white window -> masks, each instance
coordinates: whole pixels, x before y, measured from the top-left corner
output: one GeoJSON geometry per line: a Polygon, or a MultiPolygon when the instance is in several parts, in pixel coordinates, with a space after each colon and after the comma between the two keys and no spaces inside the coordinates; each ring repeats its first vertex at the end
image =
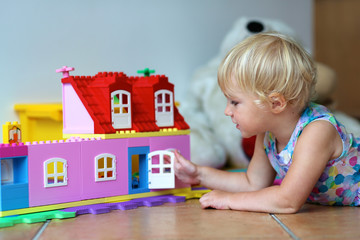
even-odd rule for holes
{"type": "Polygon", "coordinates": [[[2,159],[1,162],[1,182],[2,184],[13,183],[14,179],[13,172],[14,172],[13,163],[13,159],[2,159]]]}
{"type": "Polygon", "coordinates": [[[114,155],[105,153],[107,154],[101,154],[95,157],[95,180],[96,182],[100,181],[104,181],[115,180],[116,178],[116,158],[114,155]]]}
{"type": "Polygon", "coordinates": [[[166,189],[175,188],[174,160],[174,153],[170,151],[160,150],[161,151],[156,151],[149,153],[148,158],[148,169],[149,185],[149,189],[166,189]]]}
{"type": "Polygon", "coordinates": [[[131,128],[131,100],[130,93],[126,91],[122,90],[118,90],[111,93],[111,102],[112,122],[112,126],[116,129],[122,129],[131,128]]]}
{"type": "Polygon", "coordinates": [[[173,98],[173,94],[171,91],[165,90],[160,90],[155,93],[155,102],[156,120],[156,124],[160,127],[173,126],[174,124],[174,107],[173,98]]]}
{"type": "Polygon", "coordinates": [[[57,158],[53,158],[46,160],[44,163],[44,186],[47,187],[54,187],[67,185],[67,162],[65,159],[57,158]]]}

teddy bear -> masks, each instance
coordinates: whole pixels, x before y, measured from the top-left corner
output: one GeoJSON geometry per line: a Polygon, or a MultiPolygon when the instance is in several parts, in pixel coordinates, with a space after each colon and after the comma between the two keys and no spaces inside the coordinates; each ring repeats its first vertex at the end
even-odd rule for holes
{"type": "MultiPolygon", "coordinates": [[[[191,80],[189,91],[186,100],[181,103],[180,109],[191,128],[191,160],[196,164],[218,168],[246,168],[249,162],[254,146],[254,138],[246,139],[242,138],[241,133],[234,127],[230,118],[224,115],[224,111],[226,104],[226,99],[217,84],[217,70],[220,63],[230,49],[239,42],[252,35],[260,32],[275,31],[288,35],[300,42],[294,30],[286,24],[281,21],[273,19],[241,17],[234,24],[232,28],[225,37],[220,47],[218,54],[203,66],[196,70],[191,80]]],[[[319,74],[319,82],[316,87],[318,102],[329,102],[329,97],[334,89],[336,81],[336,76],[335,72],[324,64],[317,63],[319,74]]],[[[360,131],[360,126],[358,122],[344,114],[339,114],[347,124],[360,131]]]]}
{"type": "Polygon", "coordinates": [[[334,99],[333,94],[336,87],[336,82],[338,81],[336,73],[333,69],[326,65],[320,62],[316,62],[317,72],[316,97],[315,102],[323,105],[330,109],[334,115],[337,120],[343,124],[346,128],[347,132],[352,133],[355,137],[360,137],[360,122],[356,119],[343,112],[336,109],[336,99],[334,99]]]}

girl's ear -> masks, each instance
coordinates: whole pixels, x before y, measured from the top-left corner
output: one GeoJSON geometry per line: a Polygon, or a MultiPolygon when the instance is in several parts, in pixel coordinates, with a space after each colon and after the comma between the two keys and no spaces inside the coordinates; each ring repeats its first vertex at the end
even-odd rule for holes
{"type": "Polygon", "coordinates": [[[282,94],[278,93],[274,92],[276,93],[271,93],[268,98],[271,105],[270,106],[272,112],[275,113],[280,113],[285,109],[287,105],[287,101],[286,101],[284,96],[282,94]]]}

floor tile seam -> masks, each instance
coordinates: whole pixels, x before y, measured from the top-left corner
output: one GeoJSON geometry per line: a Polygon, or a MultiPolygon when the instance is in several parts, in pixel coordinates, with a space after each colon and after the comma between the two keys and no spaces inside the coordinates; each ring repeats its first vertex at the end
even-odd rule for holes
{"type": "Polygon", "coordinates": [[[33,238],[31,239],[34,240],[38,240],[41,235],[45,230],[51,221],[51,219],[46,220],[45,222],[37,232],[33,238]]]}
{"type": "Polygon", "coordinates": [[[285,230],[288,234],[289,234],[291,238],[296,240],[300,240],[300,238],[295,235],[293,231],[291,231],[291,229],[284,224],[275,214],[268,214],[285,230]]]}

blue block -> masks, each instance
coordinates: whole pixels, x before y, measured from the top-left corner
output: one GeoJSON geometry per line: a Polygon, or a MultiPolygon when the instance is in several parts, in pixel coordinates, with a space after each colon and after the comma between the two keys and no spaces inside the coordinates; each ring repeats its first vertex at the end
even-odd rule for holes
{"type": "Polygon", "coordinates": [[[128,180],[129,194],[134,194],[148,192],[150,191],[148,187],[148,165],[147,156],[150,150],[148,146],[144,146],[146,147],[132,147],[128,148],[128,180]],[[138,157],[139,163],[138,161],[139,166],[138,173],[139,180],[136,185],[135,183],[133,186],[132,165],[132,156],[135,155],[138,157]]]}
{"type": "Polygon", "coordinates": [[[0,158],[0,161],[7,161],[5,162],[1,162],[0,169],[0,178],[3,180],[4,177],[9,179],[2,182],[0,186],[0,211],[4,211],[25,208],[29,208],[29,199],[28,176],[28,160],[27,156],[17,156],[19,157],[4,158],[0,158]],[[1,172],[6,172],[8,176],[1,176],[1,172]],[[3,163],[6,168],[2,169],[3,163]]]}
{"type": "Polygon", "coordinates": [[[15,209],[28,208],[29,206],[29,197],[28,184],[26,183],[20,183],[18,184],[14,184],[2,185],[1,188],[1,198],[0,211],[14,210],[15,209]]]}

